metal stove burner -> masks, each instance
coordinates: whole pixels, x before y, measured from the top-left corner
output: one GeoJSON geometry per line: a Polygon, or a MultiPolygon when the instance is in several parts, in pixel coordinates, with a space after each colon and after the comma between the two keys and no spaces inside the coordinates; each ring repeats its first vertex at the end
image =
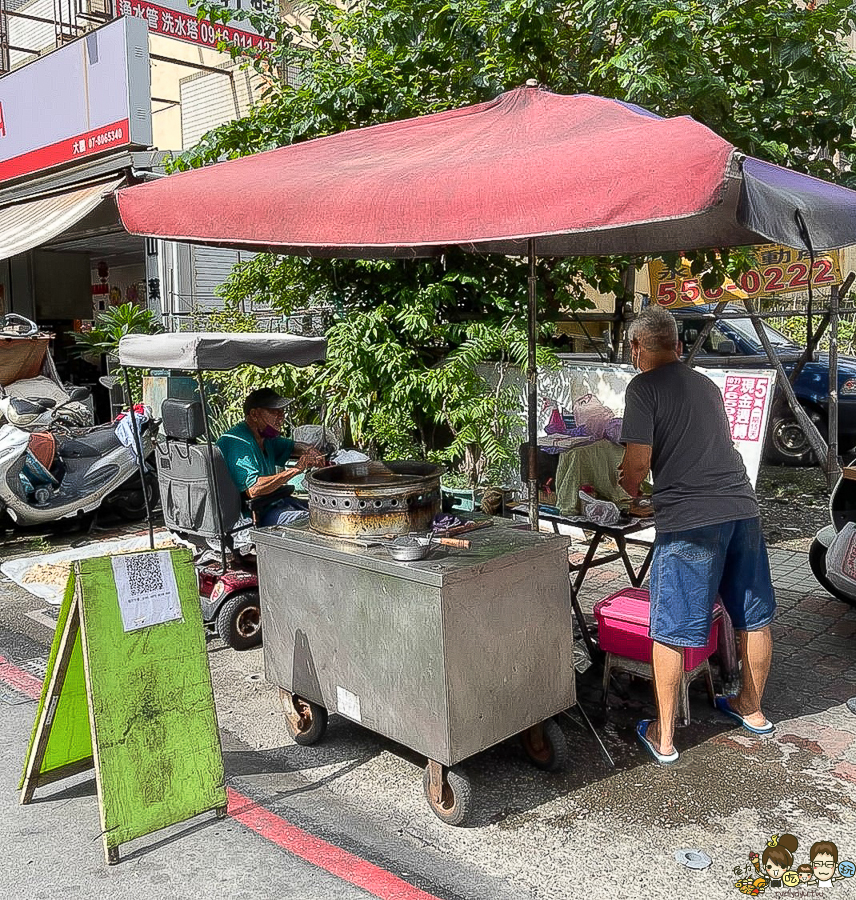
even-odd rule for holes
{"type": "Polygon", "coordinates": [[[435,465],[413,461],[371,461],[326,467],[305,478],[309,494],[310,527],[323,534],[343,537],[397,534],[429,530],[433,519],[441,510],[440,479],[443,470],[435,465]]]}

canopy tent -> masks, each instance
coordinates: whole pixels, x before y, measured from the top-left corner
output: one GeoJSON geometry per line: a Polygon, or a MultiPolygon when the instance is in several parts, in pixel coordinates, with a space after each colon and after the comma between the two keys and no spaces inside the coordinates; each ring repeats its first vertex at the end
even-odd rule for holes
{"type": "Polygon", "coordinates": [[[283,334],[208,333],[174,333],[151,336],[143,335],[126,335],[119,342],[119,361],[122,366],[188,371],[226,371],[245,364],[267,367],[285,363],[297,366],[304,366],[323,361],[326,356],[326,339],[283,334]]]}
{"type": "MultiPolygon", "coordinates": [[[[746,156],[709,129],[688,117],[665,119],[631,104],[588,95],[566,96],[527,86],[474,106],[346,132],[172,176],[118,192],[118,207],[125,227],[133,234],[306,256],[382,258],[432,256],[454,246],[475,252],[529,256],[529,387],[530,496],[533,492],[537,397],[535,383],[535,256],[626,254],[643,255],[771,242],[828,249],[856,243],[856,192],[746,156]]],[[[537,490],[529,508],[537,520],[537,490]]]]}
{"type": "Polygon", "coordinates": [[[125,228],[136,234],[301,255],[371,257],[435,255],[451,245],[479,252],[526,255],[528,238],[534,238],[536,254],[552,256],[654,253],[773,242],[804,246],[793,216],[800,209],[817,250],[856,243],[856,192],[741,155],[731,144],[689,117],[662,119],[636,106],[589,95],[565,96],[526,86],[471,107],[346,132],[226,162],[119,191],[118,205],[125,228]]]}
{"type": "MultiPolygon", "coordinates": [[[[202,404],[204,425],[211,476],[214,480],[213,500],[219,529],[221,563],[224,573],[227,569],[223,513],[220,500],[206,395],[202,371],[227,371],[246,364],[267,367],[282,364],[305,366],[325,360],[327,343],[325,339],[284,334],[197,332],[181,332],[155,335],[127,335],[121,338],[118,349],[119,362],[125,369],[124,373],[128,404],[132,406],[129,368],[161,369],[195,372],[200,400],[202,404]]],[[[141,478],[145,484],[144,464],[136,416],[131,419],[141,478]]],[[[147,498],[146,509],[149,526],[150,547],[154,548],[153,525],[147,498]]]]}

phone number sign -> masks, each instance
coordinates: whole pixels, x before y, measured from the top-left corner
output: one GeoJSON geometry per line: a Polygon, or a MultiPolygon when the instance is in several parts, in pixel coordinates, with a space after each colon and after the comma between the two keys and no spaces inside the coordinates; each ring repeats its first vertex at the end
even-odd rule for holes
{"type": "Polygon", "coordinates": [[[119,16],[137,17],[147,21],[149,32],[216,49],[221,42],[230,43],[242,48],[259,48],[272,51],[274,45],[272,40],[257,34],[220,23],[213,23],[175,9],[168,8],[142,0],[118,0],[117,7],[119,16]]]}
{"type": "Polygon", "coordinates": [[[813,268],[807,251],[772,244],[755,247],[757,265],[741,275],[737,282],[731,281],[712,288],[703,288],[700,277],[692,275],[688,263],[683,263],[677,271],[671,269],[661,260],[653,260],[648,263],[650,294],[655,302],[670,309],[725,301],[735,301],[762,296],[807,291],[810,283],[815,288],[829,287],[841,282],[840,251],[830,251],[815,255],[813,268]]]}

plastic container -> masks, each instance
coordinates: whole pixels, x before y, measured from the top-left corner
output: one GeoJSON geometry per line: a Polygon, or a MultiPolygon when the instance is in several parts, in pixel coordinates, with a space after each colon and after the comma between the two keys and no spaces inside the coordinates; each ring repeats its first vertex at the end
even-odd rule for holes
{"type": "MultiPolygon", "coordinates": [[[[648,589],[628,587],[595,603],[594,611],[598,626],[600,648],[604,651],[627,658],[647,662],[651,662],[653,642],[649,635],[650,609],[648,589]]],[[[686,648],[684,655],[684,669],[689,672],[707,659],[716,651],[718,629],[717,625],[719,600],[717,601],[712,628],[706,646],[698,648],[686,648]]]]}

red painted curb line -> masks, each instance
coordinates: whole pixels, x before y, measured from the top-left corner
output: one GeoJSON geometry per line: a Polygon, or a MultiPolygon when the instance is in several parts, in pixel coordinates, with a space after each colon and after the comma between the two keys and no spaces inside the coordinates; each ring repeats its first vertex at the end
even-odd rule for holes
{"type": "Polygon", "coordinates": [[[356,886],[383,900],[438,900],[432,895],[427,893],[379,867],[304,831],[234,790],[227,787],[229,816],[280,847],[339,878],[356,886]]]}
{"type": "MultiPolygon", "coordinates": [[[[270,842],[341,879],[358,887],[383,900],[439,900],[435,896],[427,893],[385,870],[351,853],[306,832],[231,788],[227,788],[228,813],[232,818],[270,842]]],[[[34,699],[40,699],[42,687],[42,681],[0,656],[0,681],[34,699]]]]}

